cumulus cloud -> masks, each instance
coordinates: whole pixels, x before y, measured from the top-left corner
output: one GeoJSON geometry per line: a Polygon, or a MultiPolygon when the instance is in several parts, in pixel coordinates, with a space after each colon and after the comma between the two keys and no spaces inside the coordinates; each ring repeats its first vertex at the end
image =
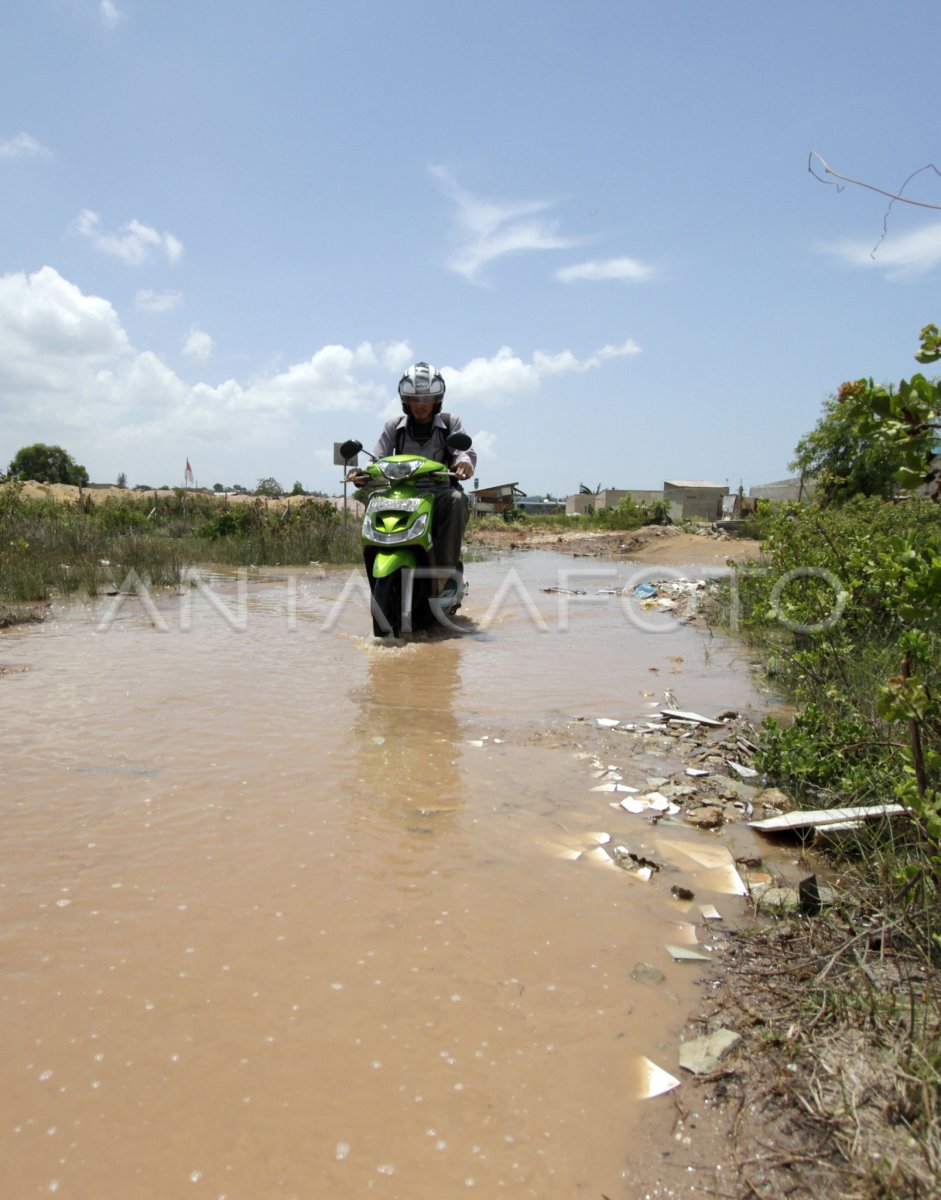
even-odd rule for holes
{"type": "Polygon", "coordinates": [[[860,241],[848,240],[819,247],[822,251],[852,266],[880,270],[891,280],[896,281],[918,278],[928,273],[941,264],[941,223],[934,223],[901,235],[892,235],[874,247],[872,241],[860,241]]]}
{"type": "Polygon", "coordinates": [[[591,260],[560,269],[555,274],[555,278],[561,282],[568,283],[579,281],[597,282],[602,281],[629,281],[638,282],[650,278],[653,274],[653,268],[631,257],[619,257],[603,260],[591,260]]]}
{"type": "Polygon", "coordinates": [[[12,137],[0,143],[0,159],[4,159],[46,157],[50,157],[50,151],[32,135],[21,131],[12,137]]]}
{"type": "MultiPolygon", "coordinates": [[[[390,391],[387,359],[408,360],[411,351],[406,343],[376,346],[366,341],[353,348],[336,345],[323,347],[305,361],[246,382],[229,379],[218,385],[184,383],[156,354],[133,348],[113,306],[103,298],[87,295],[49,266],[31,275],[19,273],[0,276],[0,422],[10,440],[21,434],[35,441],[41,429],[45,440],[95,438],[95,444],[152,446],[191,433],[220,441],[251,441],[283,435],[286,422],[305,413],[377,409],[390,391]],[[273,423],[263,420],[271,415],[280,419],[273,423]]],[[[187,341],[197,360],[211,347],[211,338],[195,329],[187,341]]]]}
{"type": "Polygon", "coordinates": [[[123,19],[124,15],[118,8],[113,0],[100,0],[99,5],[99,15],[102,22],[107,28],[115,28],[123,19]]]}
{"type": "Polygon", "coordinates": [[[632,338],[618,345],[607,345],[585,358],[579,358],[568,349],[552,354],[536,351],[528,363],[513,353],[510,347],[502,346],[494,357],[473,359],[464,368],[443,368],[449,397],[453,395],[458,403],[477,402],[495,405],[505,404],[538,391],[543,379],[569,373],[582,373],[598,369],[609,359],[637,355],[642,350],[632,338]]]}
{"type": "Polygon", "coordinates": [[[185,356],[199,362],[206,362],[212,356],[214,345],[212,337],[207,333],[198,329],[192,329],[184,340],[182,351],[185,356]]]}
{"type": "Polygon", "coordinates": [[[114,233],[101,230],[100,215],[85,208],[75,221],[75,230],[90,241],[94,247],[102,252],[119,258],[128,265],[137,266],[147,262],[155,252],[162,252],[171,263],[176,263],[183,255],[183,244],[171,233],[160,233],[154,228],[134,219],[121,226],[114,233]]]}
{"type": "Polygon", "coordinates": [[[7,403],[16,405],[18,392],[21,401],[27,401],[31,392],[42,393],[68,387],[77,376],[88,377],[104,364],[118,361],[131,350],[127,336],[112,305],[104,299],[84,295],[80,289],[60,276],[53,268],[47,266],[33,274],[15,273],[0,277],[0,392],[7,403]]]}
{"type": "Polygon", "coordinates": [[[139,310],[160,313],[170,311],[183,303],[183,294],[178,291],[168,290],[161,292],[156,292],[150,289],[140,289],[135,296],[135,305],[139,310]]]}
{"type": "MultiPolygon", "coordinates": [[[[9,446],[40,440],[64,445],[99,478],[109,478],[124,469],[156,484],[172,477],[181,453],[199,456],[204,464],[257,460],[260,475],[266,458],[296,457],[302,445],[311,462],[337,436],[368,433],[387,406],[397,409],[395,383],[403,367],[415,358],[408,341],[322,346],[304,360],[248,378],[189,383],[152,351],[134,348],[113,306],[103,297],[89,295],[48,266],[30,275],[19,273],[0,276],[0,423],[9,446]]],[[[536,396],[554,380],[599,370],[611,361],[639,353],[637,344],[628,339],[580,357],[570,350],[538,351],[526,360],[507,346],[457,367],[442,367],[448,386],[448,400],[459,412],[467,403],[501,404],[536,396]]],[[[188,353],[199,364],[213,349],[211,337],[195,327],[187,337],[188,353]]],[[[495,439],[485,430],[474,435],[482,455],[493,456],[495,439]]]]}
{"type": "Polygon", "coordinates": [[[564,236],[557,232],[558,222],[545,215],[552,206],[550,201],[493,202],[477,197],[459,187],[451,173],[442,166],[431,166],[430,171],[444,193],[456,206],[455,220],[462,244],[448,263],[449,268],[470,281],[477,281],[486,266],[504,255],[529,251],[565,249],[580,244],[580,239],[564,236]]]}

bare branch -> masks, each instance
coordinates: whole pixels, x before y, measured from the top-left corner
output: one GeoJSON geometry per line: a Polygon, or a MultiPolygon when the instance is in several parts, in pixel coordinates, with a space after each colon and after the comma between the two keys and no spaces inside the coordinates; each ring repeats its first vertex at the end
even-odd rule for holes
{"type": "Polygon", "coordinates": [[[901,192],[915,176],[923,171],[930,170],[941,177],[941,172],[935,164],[931,163],[924,165],[910,175],[898,193],[894,193],[865,182],[846,176],[832,169],[820,155],[812,151],[808,160],[808,171],[819,181],[827,185],[836,187],[839,192],[844,190],[840,185],[823,178],[815,171],[813,160],[817,160],[822,166],[826,174],[847,183],[867,189],[887,197],[893,202],[898,201],[915,206],[941,211],[941,205],[916,200],[903,196],[901,192]]]}
{"type": "Polygon", "coordinates": [[[834,171],[820,155],[812,151],[808,160],[808,170],[814,178],[828,186],[835,186],[838,192],[845,190],[842,186],[821,177],[814,169],[814,159],[821,164],[826,174],[850,184],[872,191],[889,198],[890,202],[884,214],[882,234],[873,248],[870,255],[874,260],[877,250],[888,235],[888,220],[893,205],[897,202],[934,210],[941,211],[941,205],[915,200],[903,195],[904,190],[915,176],[929,169],[941,178],[941,172],[934,163],[926,164],[915,171],[906,179],[896,194],[863,181],[857,180],[834,171]]]}

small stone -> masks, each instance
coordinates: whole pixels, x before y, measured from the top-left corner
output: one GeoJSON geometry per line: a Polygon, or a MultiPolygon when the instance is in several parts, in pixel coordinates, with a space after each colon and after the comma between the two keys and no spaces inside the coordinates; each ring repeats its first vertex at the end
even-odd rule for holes
{"type": "Polygon", "coordinates": [[[760,897],[758,906],[760,911],[767,913],[798,912],[800,906],[800,897],[797,888],[776,887],[770,887],[763,891],[760,897]]]}
{"type": "Polygon", "coordinates": [[[666,977],[664,973],[653,965],[645,963],[638,963],[631,973],[631,978],[640,983],[651,986],[657,986],[664,982],[666,977]]]}
{"type": "Polygon", "coordinates": [[[671,895],[676,899],[682,901],[692,901],[695,895],[693,891],[686,887],[674,884],[671,888],[671,895]]]}
{"type": "Polygon", "coordinates": [[[789,797],[781,790],[777,788],[765,788],[753,796],[754,802],[783,813],[791,810],[793,806],[789,797]]]}
{"type": "Polygon", "coordinates": [[[722,810],[715,806],[705,805],[685,813],[684,818],[690,824],[698,828],[707,829],[713,829],[722,825],[724,818],[722,810]]]}
{"type": "Polygon", "coordinates": [[[760,871],[749,870],[745,872],[745,877],[744,881],[749,892],[752,897],[756,898],[760,896],[772,886],[773,880],[770,874],[760,871]]]}
{"type": "Polygon", "coordinates": [[[705,1075],[713,1073],[727,1055],[741,1043],[742,1036],[731,1030],[722,1028],[712,1033],[681,1044],[679,1048],[679,1063],[680,1067],[694,1074],[705,1075]]]}

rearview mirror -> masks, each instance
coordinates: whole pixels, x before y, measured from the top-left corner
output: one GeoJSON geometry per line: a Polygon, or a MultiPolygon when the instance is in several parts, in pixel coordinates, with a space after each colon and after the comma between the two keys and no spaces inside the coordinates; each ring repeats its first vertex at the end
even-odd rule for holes
{"type": "Polygon", "coordinates": [[[464,432],[453,432],[447,436],[446,441],[448,448],[462,452],[468,450],[472,445],[472,440],[469,435],[464,432]]]}
{"type": "Polygon", "coordinates": [[[345,462],[353,460],[363,449],[362,444],[356,440],[348,440],[341,445],[340,452],[345,462]]]}

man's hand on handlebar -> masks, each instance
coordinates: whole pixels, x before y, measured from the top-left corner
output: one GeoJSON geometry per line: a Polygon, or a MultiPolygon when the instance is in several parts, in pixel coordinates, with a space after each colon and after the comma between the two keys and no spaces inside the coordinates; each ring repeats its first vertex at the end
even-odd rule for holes
{"type": "Polygon", "coordinates": [[[454,468],[454,474],[459,479],[469,479],[473,473],[473,469],[470,463],[465,461],[457,463],[454,468]]]}
{"type": "Polygon", "coordinates": [[[352,482],[355,486],[360,487],[364,486],[369,481],[369,477],[365,472],[358,468],[352,468],[347,472],[346,479],[348,482],[352,482]]]}

